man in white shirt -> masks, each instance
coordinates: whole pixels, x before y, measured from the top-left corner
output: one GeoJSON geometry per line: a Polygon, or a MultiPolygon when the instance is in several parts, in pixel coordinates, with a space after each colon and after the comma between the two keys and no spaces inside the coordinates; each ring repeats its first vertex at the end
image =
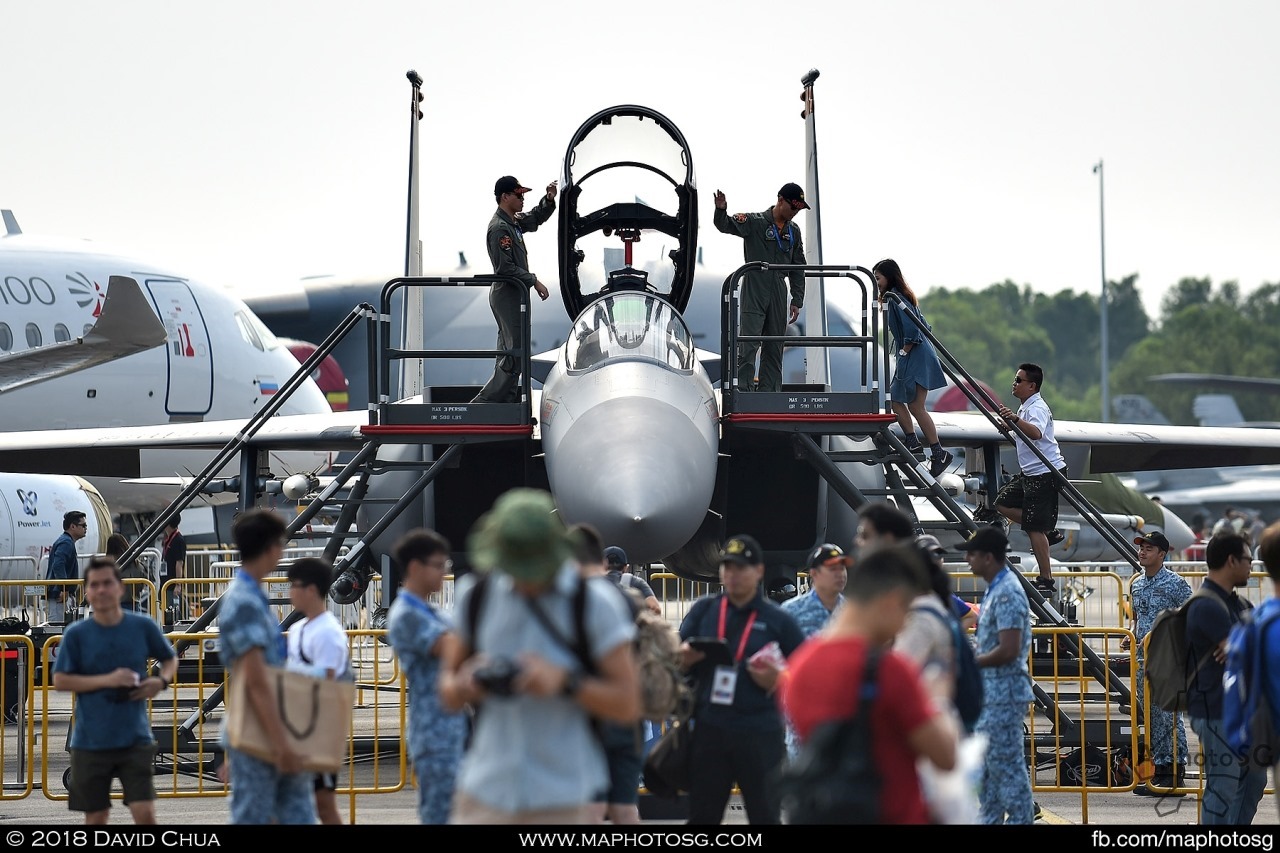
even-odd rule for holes
{"type": "MultiPolygon", "coordinates": [[[[347,678],[350,662],[348,636],[337,619],[327,606],[327,595],[333,576],[332,566],[320,558],[300,558],[288,567],[287,576],[290,581],[290,602],[305,618],[290,626],[287,635],[287,667],[320,678],[347,678]]],[[[315,796],[317,814],[323,824],[343,824],[336,803],[336,773],[316,773],[315,796]]]]}
{"type": "MultiPolygon", "coordinates": [[[[1012,522],[1020,524],[1027,535],[1040,572],[1034,584],[1043,595],[1050,596],[1054,589],[1049,552],[1051,546],[1062,540],[1063,534],[1057,528],[1059,484],[1054,472],[1066,473],[1066,465],[1054,435],[1053,415],[1041,395],[1044,370],[1035,363],[1019,364],[1012,387],[1012,394],[1022,403],[1016,413],[1001,404],[998,411],[1008,425],[1019,432],[1016,443],[1020,471],[999,491],[992,509],[1012,522]],[[1053,470],[1043,462],[1032,446],[1049,462],[1053,470]]],[[[994,520],[989,509],[985,518],[980,511],[973,514],[976,521],[994,520]]]]}

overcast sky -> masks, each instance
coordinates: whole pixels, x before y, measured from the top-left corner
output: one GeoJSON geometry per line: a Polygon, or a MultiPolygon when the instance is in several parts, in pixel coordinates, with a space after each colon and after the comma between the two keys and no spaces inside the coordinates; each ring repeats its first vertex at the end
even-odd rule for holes
{"type": "MultiPolygon", "coordinates": [[[[487,273],[483,234],[493,207],[492,182],[506,172],[539,189],[557,176],[570,135],[604,106],[635,102],[665,113],[687,136],[697,173],[706,264],[727,272],[741,262],[741,242],[711,228],[712,191],[723,189],[731,210],[763,210],[784,181],[805,181],[800,77],[812,67],[821,72],[815,89],[825,262],[866,265],[894,256],[916,290],[984,286],[1007,279],[1044,291],[1100,289],[1098,159],[1105,161],[1106,271],[1112,280],[1135,273],[1153,315],[1164,291],[1184,275],[1238,280],[1245,292],[1280,278],[1279,50],[1280,3],[1257,2],[983,2],[705,3],[503,2],[223,2],[211,4],[116,1],[0,4],[3,162],[0,207],[12,208],[25,231],[91,238],[245,293],[288,286],[302,276],[330,273],[394,277],[404,264],[410,68],[424,76],[422,234],[427,269],[444,273],[462,251],[487,273]]],[[[530,237],[531,266],[549,284],[557,281],[554,240],[541,234],[530,237]]]]}

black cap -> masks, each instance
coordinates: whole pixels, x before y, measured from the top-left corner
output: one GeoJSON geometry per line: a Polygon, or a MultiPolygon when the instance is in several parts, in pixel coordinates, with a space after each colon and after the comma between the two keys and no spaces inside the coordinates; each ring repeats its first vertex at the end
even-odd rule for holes
{"type": "Polygon", "coordinates": [[[806,566],[811,569],[836,563],[842,564],[847,567],[853,564],[853,558],[845,554],[839,546],[827,542],[818,546],[811,552],[806,566]]]}
{"type": "Polygon", "coordinates": [[[500,197],[502,194],[510,192],[522,193],[531,191],[530,188],[522,186],[516,178],[508,175],[498,179],[494,187],[495,196],[500,197]]]}
{"type": "Polygon", "coordinates": [[[792,183],[786,183],[781,188],[778,194],[782,199],[791,203],[793,208],[798,210],[803,209],[809,209],[809,205],[804,199],[804,191],[798,184],[792,183]]]}
{"type": "Polygon", "coordinates": [[[1172,549],[1166,536],[1162,533],[1158,531],[1151,531],[1139,537],[1137,537],[1133,540],[1134,544],[1139,545],[1146,543],[1153,545],[1159,550],[1167,553],[1172,549]]]}
{"type": "Polygon", "coordinates": [[[628,565],[629,561],[626,553],[621,547],[615,546],[609,546],[603,551],[604,561],[608,564],[622,566],[628,565]]]}
{"type": "Polygon", "coordinates": [[[989,526],[979,528],[968,540],[959,544],[957,548],[964,552],[975,551],[989,553],[998,558],[1003,558],[1008,550],[1008,540],[1006,534],[1000,529],[989,526]]]}
{"type": "Polygon", "coordinates": [[[748,535],[737,535],[727,540],[721,550],[720,557],[720,563],[732,562],[744,565],[758,565],[763,563],[763,553],[758,542],[752,537],[748,535]]]}
{"type": "Polygon", "coordinates": [[[946,554],[946,550],[941,544],[937,537],[932,534],[918,534],[915,539],[915,544],[922,552],[931,556],[941,556],[946,554]]]}

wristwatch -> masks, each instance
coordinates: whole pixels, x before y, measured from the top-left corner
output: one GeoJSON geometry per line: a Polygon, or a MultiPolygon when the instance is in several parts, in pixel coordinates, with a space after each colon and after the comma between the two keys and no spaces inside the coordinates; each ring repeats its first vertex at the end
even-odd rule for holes
{"type": "Polygon", "coordinates": [[[575,696],[580,689],[582,684],[582,672],[574,670],[568,673],[561,692],[565,696],[571,698],[575,696]]]}
{"type": "Polygon", "coordinates": [[[899,355],[904,357],[908,355],[908,351],[904,348],[900,348],[898,352],[899,355]]]}
{"type": "Polygon", "coordinates": [[[171,682],[166,679],[161,675],[155,676],[161,681],[162,685],[162,689],[167,689],[171,686],[171,682]]]}

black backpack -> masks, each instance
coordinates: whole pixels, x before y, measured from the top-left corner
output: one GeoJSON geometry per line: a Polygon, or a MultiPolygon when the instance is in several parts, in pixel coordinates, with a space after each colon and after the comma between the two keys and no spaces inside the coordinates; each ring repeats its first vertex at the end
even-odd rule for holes
{"type": "Polygon", "coordinates": [[[881,779],[872,751],[871,713],[878,690],[877,679],[882,650],[870,649],[868,655],[856,710],[852,717],[827,722],[815,728],[794,759],[781,770],[779,782],[783,808],[789,824],[880,824],[881,779]]]}
{"type": "Polygon", "coordinates": [[[954,678],[954,704],[967,733],[973,734],[982,711],[984,695],[981,671],[976,662],[976,656],[958,621],[954,617],[939,612],[928,607],[919,607],[916,611],[929,613],[946,624],[952,636],[956,656],[954,678]]]}

